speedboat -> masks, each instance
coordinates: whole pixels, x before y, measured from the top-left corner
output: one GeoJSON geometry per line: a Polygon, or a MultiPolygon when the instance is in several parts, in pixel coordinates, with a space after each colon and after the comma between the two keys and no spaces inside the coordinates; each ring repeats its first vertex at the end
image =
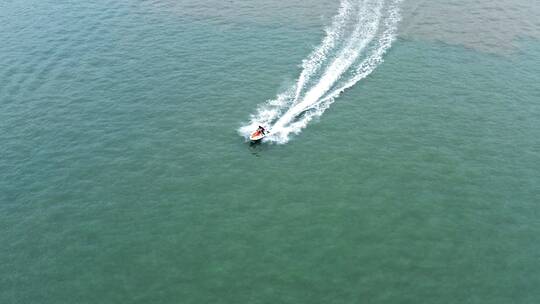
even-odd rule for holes
{"type": "Polygon", "coordinates": [[[257,142],[261,140],[266,136],[269,131],[264,132],[266,131],[263,129],[258,129],[250,135],[249,139],[253,142],[257,142]]]}
{"type": "Polygon", "coordinates": [[[251,141],[256,142],[254,141],[259,141],[266,136],[262,131],[258,130],[254,132],[249,137],[251,141]]]}

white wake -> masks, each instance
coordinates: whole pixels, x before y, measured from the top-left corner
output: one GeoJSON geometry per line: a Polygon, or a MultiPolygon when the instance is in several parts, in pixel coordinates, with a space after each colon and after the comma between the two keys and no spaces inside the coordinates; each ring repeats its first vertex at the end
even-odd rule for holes
{"type": "Polygon", "coordinates": [[[250,122],[238,129],[239,133],[246,138],[260,125],[267,127],[271,132],[264,140],[279,143],[287,143],[291,134],[298,134],[313,118],[321,116],[341,93],[369,75],[382,63],[384,55],[391,45],[396,36],[397,26],[400,20],[399,7],[401,0],[342,0],[338,14],[333,18],[332,23],[326,30],[326,35],[321,44],[302,62],[302,70],[295,84],[272,100],[260,105],[256,112],[251,115],[250,122]]]}

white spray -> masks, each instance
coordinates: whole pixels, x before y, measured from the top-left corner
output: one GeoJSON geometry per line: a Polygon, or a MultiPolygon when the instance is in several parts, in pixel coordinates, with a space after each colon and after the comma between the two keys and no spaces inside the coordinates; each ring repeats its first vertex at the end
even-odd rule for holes
{"type": "Polygon", "coordinates": [[[298,134],[312,119],[321,115],[334,101],[341,93],[369,75],[383,60],[383,56],[390,47],[396,35],[397,25],[400,19],[399,10],[399,4],[402,0],[392,0],[387,3],[383,0],[367,0],[359,1],[356,6],[351,5],[350,0],[343,0],[338,14],[334,17],[332,25],[327,29],[325,38],[319,47],[314,50],[303,63],[303,69],[295,85],[282,94],[260,106],[256,113],[251,116],[251,121],[239,129],[239,133],[246,137],[259,125],[270,126],[271,133],[264,140],[280,143],[287,143],[290,134],[298,134]],[[345,34],[348,24],[353,29],[349,36],[345,34]],[[360,56],[367,46],[371,46],[366,56],[360,56]],[[309,85],[310,79],[319,74],[319,78],[309,85]],[[345,74],[350,75],[345,79],[341,79],[345,74]],[[356,12],[356,18],[351,17],[356,12]],[[359,63],[355,64],[362,57],[359,63]]]}

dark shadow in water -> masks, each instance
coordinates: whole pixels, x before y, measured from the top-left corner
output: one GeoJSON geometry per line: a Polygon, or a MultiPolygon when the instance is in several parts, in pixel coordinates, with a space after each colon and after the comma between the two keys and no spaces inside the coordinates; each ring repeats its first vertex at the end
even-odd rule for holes
{"type": "Polygon", "coordinates": [[[249,141],[248,144],[250,146],[248,146],[251,153],[252,154],[257,157],[260,157],[261,155],[260,153],[264,150],[266,145],[261,142],[263,141],[260,140],[258,141],[249,141]]]}

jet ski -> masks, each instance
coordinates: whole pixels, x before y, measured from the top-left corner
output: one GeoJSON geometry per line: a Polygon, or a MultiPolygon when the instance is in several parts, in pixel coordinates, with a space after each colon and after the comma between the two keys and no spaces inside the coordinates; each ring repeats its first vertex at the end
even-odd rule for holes
{"type": "Polygon", "coordinates": [[[262,127],[260,125],[257,130],[250,135],[250,137],[249,137],[252,142],[257,142],[263,139],[269,132],[262,127]]]}

